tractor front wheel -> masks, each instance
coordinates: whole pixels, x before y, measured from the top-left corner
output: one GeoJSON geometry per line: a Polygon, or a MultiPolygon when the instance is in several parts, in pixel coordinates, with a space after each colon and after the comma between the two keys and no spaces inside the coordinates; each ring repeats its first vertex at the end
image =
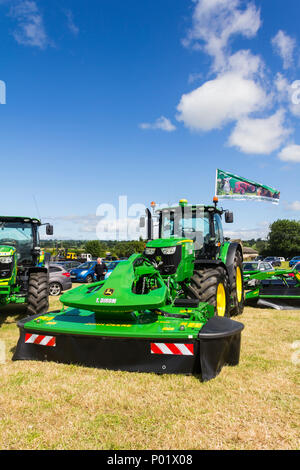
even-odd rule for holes
{"type": "Polygon", "coordinates": [[[189,288],[189,296],[198,299],[203,302],[206,302],[214,306],[215,312],[215,316],[230,316],[230,306],[229,283],[228,276],[225,270],[221,267],[211,268],[195,270],[189,288]]]}
{"type": "Polygon", "coordinates": [[[31,273],[29,279],[28,296],[27,307],[27,311],[30,316],[33,315],[42,314],[47,312],[49,307],[49,303],[48,294],[49,296],[48,287],[48,274],[43,272],[39,272],[37,273],[31,273]]]}

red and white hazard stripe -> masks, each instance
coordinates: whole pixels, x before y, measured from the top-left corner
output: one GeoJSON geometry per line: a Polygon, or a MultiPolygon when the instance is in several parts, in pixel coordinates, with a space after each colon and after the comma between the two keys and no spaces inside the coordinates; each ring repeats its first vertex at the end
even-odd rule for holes
{"type": "Polygon", "coordinates": [[[151,343],[151,354],[161,354],[176,355],[180,355],[193,356],[194,354],[194,345],[192,344],[174,343],[151,343]]]}
{"type": "Polygon", "coordinates": [[[25,343],[30,344],[35,344],[43,346],[51,347],[55,347],[56,345],[56,337],[51,336],[47,336],[32,334],[28,334],[28,332],[25,336],[25,343]]]}

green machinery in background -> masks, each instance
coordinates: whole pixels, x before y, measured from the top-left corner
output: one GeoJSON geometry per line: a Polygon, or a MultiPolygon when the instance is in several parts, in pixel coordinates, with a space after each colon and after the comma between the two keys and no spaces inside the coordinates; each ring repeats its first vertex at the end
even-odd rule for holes
{"type": "MultiPolygon", "coordinates": [[[[6,217],[0,216],[0,306],[12,304],[27,304],[27,312],[32,315],[47,312],[48,308],[48,274],[47,259],[45,259],[45,253],[40,249],[39,232],[39,228],[42,224],[38,219],[23,217],[6,217]]],[[[53,234],[53,227],[46,223],[46,232],[49,236],[53,234]]]]}
{"type": "Polygon", "coordinates": [[[245,298],[246,301],[249,305],[266,307],[278,309],[278,310],[295,308],[300,309],[300,274],[298,270],[294,269],[275,269],[271,271],[263,271],[254,273],[244,274],[244,286],[246,291],[245,298]]]}

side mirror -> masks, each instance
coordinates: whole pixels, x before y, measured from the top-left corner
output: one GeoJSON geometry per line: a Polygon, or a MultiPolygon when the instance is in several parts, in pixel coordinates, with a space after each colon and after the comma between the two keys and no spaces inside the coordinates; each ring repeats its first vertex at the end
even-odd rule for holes
{"type": "Polygon", "coordinates": [[[233,214],[234,213],[230,211],[226,211],[225,214],[225,222],[228,223],[233,223],[234,219],[233,214]]]}
{"type": "Polygon", "coordinates": [[[46,224],[46,233],[48,236],[52,236],[54,232],[53,225],[48,224],[47,226],[46,224]]]}
{"type": "Polygon", "coordinates": [[[146,223],[145,221],[145,217],[141,217],[140,219],[140,223],[139,224],[140,228],[145,228],[146,223]]]}

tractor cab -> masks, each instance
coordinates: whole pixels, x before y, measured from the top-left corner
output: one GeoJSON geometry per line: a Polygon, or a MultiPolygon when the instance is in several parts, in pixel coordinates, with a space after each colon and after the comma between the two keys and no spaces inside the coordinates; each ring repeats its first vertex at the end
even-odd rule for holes
{"type": "Polygon", "coordinates": [[[223,232],[220,220],[220,215],[219,211],[212,207],[206,207],[202,205],[189,205],[185,202],[180,201],[180,206],[163,209],[159,211],[159,238],[165,239],[178,238],[182,238],[192,240],[194,244],[195,251],[199,252],[203,249],[204,245],[210,243],[212,239],[219,241],[223,241],[223,232]]]}
{"type": "MultiPolygon", "coordinates": [[[[224,212],[223,209],[217,207],[217,200],[215,197],[214,204],[210,206],[200,205],[189,205],[186,200],[181,200],[178,206],[164,208],[156,211],[158,224],[158,239],[154,240],[153,231],[155,216],[153,217],[149,209],[146,210],[147,220],[147,234],[148,242],[144,253],[155,265],[155,259],[159,256],[159,263],[161,274],[174,274],[183,258],[187,260],[192,269],[191,265],[195,259],[204,258],[210,259],[215,258],[220,248],[224,242],[224,237],[221,218],[224,212]]],[[[228,224],[233,222],[233,212],[225,211],[225,220],[228,224]]],[[[145,226],[145,219],[142,218],[140,226],[145,226]]]]}
{"type": "MultiPolygon", "coordinates": [[[[0,217],[0,263],[2,257],[1,252],[9,251],[10,250],[12,254],[16,254],[16,261],[18,266],[36,266],[39,262],[41,253],[40,248],[40,243],[38,230],[42,223],[37,219],[18,217],[0,217]]],[[[46,233],[49,235],[53,234],[53,227],[47,223],[46,233]]],[[[6,257],[8,262],[10,258],[6,257]]]]}

